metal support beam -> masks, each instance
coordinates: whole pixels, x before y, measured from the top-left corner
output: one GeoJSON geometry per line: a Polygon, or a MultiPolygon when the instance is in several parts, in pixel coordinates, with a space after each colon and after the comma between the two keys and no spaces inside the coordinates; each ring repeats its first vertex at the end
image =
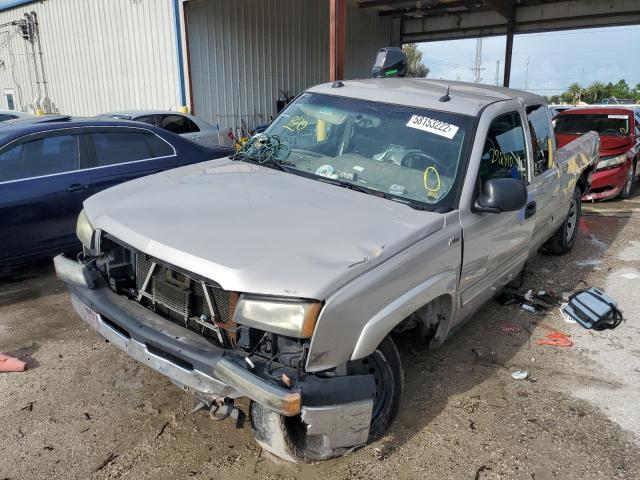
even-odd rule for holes
{"type": "MultiPolygon", "coordinates": [[[[638,0],[608,0],[604,2],[596,2],[592,0],[536,0],[541,3],[520,2],[511,15],[515,17],[514,34],[543,32],[585,28],[640,24],[640,8],[638,0]]],[[[402,42],[420,42],[496,36],[507,34],[507,21],[502,13],[484,8],[476,8],[472,10],[468,8],[454,12],[448,11],[439,14],[422,18],[404,18],[402,34],[402,42]]],[[[499,8],[498,0],[483,0],[485,6],[490,1],[499,8]]],[[[440,5],[451,5],[455,2],[447,2],[440,5]]]]}
{"type": "Polygon", "coordinates": [[[330,6],[330,81],[334,81],[344,79],[345,49],[346,25],[346,0],[329,0],[330,6]]]}
{"type": "Polygon", "coordinates": [[[511,68],[512,60],[513,44],[515,25],[515,19],[512,15],[507,22],[506,44],[505,51],[505,59],[504,70],[503,87],[509,87],[510,81],[511,68]]]}
{"type": "Polygon", "coordinates": [[[490,7],[497,12],[507,20],[513,16],[515,6],[513,0],[485,0],[485,3],[490,7]]]}

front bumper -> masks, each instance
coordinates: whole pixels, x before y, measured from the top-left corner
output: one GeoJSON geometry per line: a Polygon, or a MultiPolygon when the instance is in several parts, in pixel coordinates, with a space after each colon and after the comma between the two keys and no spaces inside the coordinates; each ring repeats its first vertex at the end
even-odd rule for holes
{"type": "Polygon", "coordinates": [[[626,162],[620,166],[602,170],[597,170],[593,172],[591,179],[591,187],[589,193],[582,198],[583,201],[592,201],[609,199],[618,196],[624,187],[630,166],[630,162],[626,162]]]}
{"type": "Polygon", "coordinates": [[[63,257],[57,257],[54,262],[58,276],[67,283],[71,293],[72,304],[80,317],[102,336],[135,359],[168,377],[176,383],[206,397],[211,396],[234,398],[245,396],[284,416],[294,416],[301,412],[301,389],[286,389],[250,371],[245,365],[241,352],[216,347],[199,335],[161,317],[139,304],[113,292],[98,278],[93,274],[93,270],[82,263],[74,262],[63,257]],[[90,279],[89,283],[83,284],[83,279],[90,279]]]}

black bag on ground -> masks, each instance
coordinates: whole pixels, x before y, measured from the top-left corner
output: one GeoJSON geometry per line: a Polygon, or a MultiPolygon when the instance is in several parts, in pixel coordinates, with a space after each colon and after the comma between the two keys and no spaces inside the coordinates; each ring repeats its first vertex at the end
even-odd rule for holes
{"type": "Polygon", "coordinates": [[[617,308],[617,303],[601,290],[597,288],[594,287],[574,293],[569,297],[569,301],[564,310],[569,316],[586,328],[601,331],[607,329],[614,329],[622,322],[623,318],[622,313],[617,308]]]}

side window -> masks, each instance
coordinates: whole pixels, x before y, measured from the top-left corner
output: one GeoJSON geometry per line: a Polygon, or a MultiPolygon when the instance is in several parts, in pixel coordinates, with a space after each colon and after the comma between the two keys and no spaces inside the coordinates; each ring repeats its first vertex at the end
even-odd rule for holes
{"type": "Polygon", "coordinates": [[[169,131],[177,134],[194,133],[200,131],[196,124],[186,116],[178,115],[166,115],[161,117],[160,122],[160,127],[169,131]]]}
{"type": "Polygon", "coordinates": [[[148,144],[153,154],[153,157],[163,157],[175,155],[175,152],[172,146],[165,141],[159,137],[153,134],[145,134],[144,137],[148,144]]]}
{"type": "Polygon", "coordinates": [[[546,106],[538,105],[536,106],[529,106],[526,110],[528,122],[532,140],[533,152],[534,175],[539,175],[549,169],[549,140],[552,134],[549,120],[548,119],[546,106]]]}
{"type": "Polygon", "coordinates": [[[156,115],[145,115],[136,118],[133,120],[156,126],[156,115]]]}
{"type": "Polygon", "coordinates": [[[0,122],[2,122],[13,119],[17,118],[16,116],[7,114],[0,114],[0,122]]]}
{"type": "Polygon", "coordinates": [[[151,135],[141,133],[129,132],[103,132],[90,134],[93,140],[95,151],[96,166],[105,166],[152,158],[156,156],[153,152],[147,137],[151,135]]]}
{"type": "Polygon", "coordinates": [[[6,150],[0,154],[0,181],[7,181],[41,176],[72,171],[79,169],[79,160],[78,139],[77,135],[63,135],[43,138],[20,144],[6,150]]]}
{"type": "Polygon", "coordinates": [[[516,111],[496,117],[490,125],[484,147],[480,165],[479,176],[481,189],[487,180],[495,178],[519,178],[527,182],[527,161],[524,134],[520,115],[516,111]]]}

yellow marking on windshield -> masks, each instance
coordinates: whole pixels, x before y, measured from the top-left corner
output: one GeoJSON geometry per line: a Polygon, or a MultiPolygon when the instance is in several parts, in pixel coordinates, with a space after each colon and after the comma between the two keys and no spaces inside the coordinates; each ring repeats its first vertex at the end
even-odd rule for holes
{"type": "Polygon", "coordinates": [[[437,197],[441,189],[441,183],[439,174],[435,167],[430,166],[425,169],[423,177],[424,186],[427,191],[427,197],[437,197]]]}
{"type": "Polygon", "coordinates": [[[302,116],[295,116],[291,118],[288,124],[282,127],[292,132],[301,131],[307,128],[309,122],[302,116]]]}

